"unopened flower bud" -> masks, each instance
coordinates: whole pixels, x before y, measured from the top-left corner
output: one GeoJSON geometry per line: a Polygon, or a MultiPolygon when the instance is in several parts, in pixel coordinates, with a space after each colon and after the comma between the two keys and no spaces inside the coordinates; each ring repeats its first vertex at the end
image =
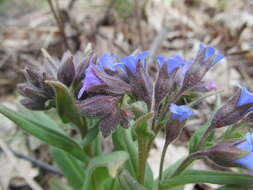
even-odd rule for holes
{"type": "Polygon", "coordinates": [[[157,56],[157,61],[160,67],[157,80],[155,86],[155,106],[156,110],[157,110],[160,103],[167,94],[173,90],[172,88],[175,82],[175,79],[176,73],[178,70],[177,68],[181,66],[181,62],[177,60],[172,58],[166,61],[164,57],[160,56],[158,58],[157,56]]]}
{"type": "Polygon", "coordinates": [[[77,103],[76,102],[76,106],[82,115],[88,116],[91,117],[104,117],[114,110],[118,103],[119,98],[111,96],[104,96],[100,95],[102,96],[96,96],[89,98],[88,98],[77,103]]]}
{"type": "Polygon", "coordinates": [[[46,80],[52,77],[51,76],[43,71],[41,70],[35,70],[35,68],[27,67],[24,71],[25,76],[27,80],[27,82],[26,83],[18,84],[17,88],[20,94],[25,97],[25,98],[21,100],[21,104],[25,106],[27,108],[33,110],[45,110],[49,108],[46,104],[47,100],[52,100],[54,97],[54,92],[52,88],[52,87],[45,83],[45,79],[46,80]]]}
{"type": "Polygon", "coordinates": [[[76,106],[80,113],[82,115],[90,117],[96,117],[100,119],[101,119],[100,124],[99,126],[103,136],[106,137],[110,135],[116,128],[119,124],[123,127],[126,128],[128,127],[128,122],[132,117],[132,113],[127,110],[123,110],[118,107],[119,98],[118,97],[108,96],[94,96],[96,97],[89,98],[79,102],[80,103],[76,103],[76,106]]]}
{"type": "Polygon", "coordinates": [[[28,98],[24,98],[26,99],[23,99],[19,102],[27,108],[31,110],[45,110],[49,108],[47,107],[46,102],[48,100],[41,98],[32,98],[34,99],[28,98]]]}
{"type": "Polygon", "coordinates": [[[148,106],[149,107],[151,106],[152,98],[152,92],[153,90],[151,78],[150,78],[145,70],[143,65],[141,61],[140,60],[137,64],[136,73],[134,74],[129,71],[127,67],[126,69],[130,80],[131,91],[136,99],[144,101],[148,106]]]}
{"type": "Polygon", "coordinates": [[[73,58],[70,52],[66,52],[63,56],[63,57],[60,64],[59,68],[57,72],[57,79],[61,82],[67,86],[70,86],[75,76],[75,69],[73,61],[73,58]]]}

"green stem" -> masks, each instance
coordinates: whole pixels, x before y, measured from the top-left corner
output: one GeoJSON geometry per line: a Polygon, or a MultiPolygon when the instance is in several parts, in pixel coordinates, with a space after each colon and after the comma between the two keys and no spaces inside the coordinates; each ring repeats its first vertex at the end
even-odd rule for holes
{"type": "Polygon", "coordinates": [[[159,172],[158,183],[158,189],[160,189],[160,182],[162,178],[162,174],[163,170],[164,161],[166,153],[169,143],[165,141],[163,148],[161,157],[160,162],[159,172]]]}
{"type": "Polygon", "coordinates": [[[172,177],[174,177],[181,174],[194,160],[202,158],[204,155],[204,153],[202,152],[198,152],[194,153],[185,158],[185,159],[173,173],[171,176],[172,177]]]}
{"type": "Polygon", "coordinates": [[[213,128],[211,127],[209,127],[205,132],[203,136],[202,136],[198,145],[196,149],[196,151],[200,150],[204,144],[211,132],[212,132],[213,128]]]}
{"type": "Polygon", "coordinates": [[[139,166],[138,172],[139,171],[138,177],[138,181],[142,186],[144,183],[145,172],[146,166],[147,157],[146,150],[146,146],[145,139],[144,139],[141,137],[139,137],[138,140],[138,146],[139,158],[139,162],[138,166],[139,166]]]}
{"type": "Polygon", "coordinates": [[[89,144],[89,146],[88,144],[86,148],[85,146],[85,151],[89,157],[92,157],[93,156],[92,145],[93,144],[89,144]]]}

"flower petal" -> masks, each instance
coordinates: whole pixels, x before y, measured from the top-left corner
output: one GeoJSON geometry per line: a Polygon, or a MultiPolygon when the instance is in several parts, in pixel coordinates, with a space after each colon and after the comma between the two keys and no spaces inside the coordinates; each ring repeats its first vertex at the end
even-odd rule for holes
{"type": "Polygon", "coordinates": [[[246,141],[243,142],[237,145],[236,146],[241,149],[249,152],[249,154],[248,154],[242,158],[236,161],[236,163],[238,163],[249,169],[253,171],[253,133],[247,133],[246,136],[246,141]]]}
{"type": "Polygon", "coordinates": [[[180,118],[179,119],[179,121],[182,122],[188,118],[192,115],[193,115],[193,111],[187,106],[179,106],[175,104],[171,104],[170,109],[171,114],[172,112],[172,119],[180,118]]]}
{"type": "Polygon", "coordinates": [[[253,93],[252,93],[245,87],[239,84],[238,85],[241,89],[241,93],[239,99],[237,103],[237,106],[241,106],[246,104],[253,103],[253,93]]]}
{"type": "Polygon", "coordinates": [[[115,63],[114,65],[116,58],[116,56],[115,55],[111,55],[108,53],[103,54],[99,59],[98,64],[98,65],[103,68],[107,68],[113,71],[115,71],[115,63]]]}

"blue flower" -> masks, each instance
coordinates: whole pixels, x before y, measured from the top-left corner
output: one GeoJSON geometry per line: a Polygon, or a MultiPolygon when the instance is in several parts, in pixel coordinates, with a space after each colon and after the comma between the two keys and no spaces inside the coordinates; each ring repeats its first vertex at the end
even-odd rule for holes
{"type": "Polygon", "coordinates": [[[174,56],[173,56],[167,59],[163,56],[157,56],[156,59],[157,57],[157,62],[160,68],[162,67],[165,62],[168,66],[168,73],[170,73],[175,69],[178,67],[180,67],[184,68],[182,74],[185,74],[186,72],[189,68],[192,62],[190,61],[185,61],[181,56],[178,55],[174,56]]]}
{"type": "Polygon", "coordinates": [[[148,51],[144,51],[135,56],[128,56],[120,59],[120,63],[116,64],[119,66],[124,69],[125,66],[129,68],[130,69],[132,73],[136,73],[136,66],[139,60],[140,60],[144,67],[146,66],[146,65],[145,61],[147,57],[150,53],[150,51],[146,50],[148,51]]]}
{"type": "MultiPolygon", "coordinates": [[[[199,55],[206,47],[206,51],[204,59],[205,62],[209,59],[215,55],[215,48],[211,46],[206,46],[202,44],[200,44],[199,47],[199,55]]],[[[217,54],[214,59],[213,59],[211,64],[213,65],[214,64],[218,62],[225,57],[224,56],[223,54],[217,54]]]]}
{"type": "Polygon", "coordinates": [[[82,82],[83,84],[83,85],[78,94],[78,99],[80,99],[84,92],[88,90],[89,88],[93,86],[102,84],[103,83],[96,75],[93,70],[93,66],[94,67],[100,68],[96,66],[98,65],[95,65],[91,63],[90,65],[89,63],[89,65],[85,71],[85,77],[82,82]]]}
{"type": "Polygon", "coordinates": [[[245,156],[243,157],[238,160],[236,160],[236,164],[237,163],[253,171],[253,133],[248,133],[247,132],[245,141],[235,146],[238,148],[245,151],[250,152],[245,156]]]}
{"type": "Polygon", "coordinates": [[[192,115],[193,115],[193,111],[187,106],[181,105],[183,106],[179,106],[175,104],[171,104],[170,109],[171,114],[172,114],[171,116],[173,120],[177,118],[178,118],[180,122],[183,122],[184,121],[192,115]]]}
{"type": "Polygon", "coordinates": [[[98,85],[103,84],[103,83],[95,73],[94,74],[93,68],[95,68],[102,72],[104,72],[104,68],[111,69],[109,70],[115,71],[117,65],[116,62],[117,57],[115,55],[111,55],[108,53],[106,53],[101,56],[100,56],[98,60],[97,65],[94,64],[92,59],[84,73],[85,77],[82,82],[83,84],[83,85],[78,94],[78,99],[80,99],[84,92],[88,90],[90,87],[98,85]]]}
{"type": "Polygon", "coordinates": [[[237,102],[237,106],[241,106],[246,104],[253,103],[253,93],[249,92],[247,88],[239,84],[238,85],[239,88],[240,86],[241,90],[240,96],[237,102]]]}

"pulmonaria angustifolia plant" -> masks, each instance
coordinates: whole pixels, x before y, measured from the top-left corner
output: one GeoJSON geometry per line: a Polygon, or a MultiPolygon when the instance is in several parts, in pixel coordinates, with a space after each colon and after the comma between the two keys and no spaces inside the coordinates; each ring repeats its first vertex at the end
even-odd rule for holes
{"type": "MultiPolygon", "coordinates": [[[[23,97],[20,102],[24,106],[18,105],[18,112],[1,105],[0,112],[10,119],[27,132],[35,136],[51,146],[53,159],[69,181],[69,189],[78,190],[108,189],[115,190],[146,190],[162,190],[178,188],[183,189],[184,185],[190,183],[210,183],[222,185],[221,189],[237,188],[242,189],[252,188],[253,182],[253,177],[250,173],[253,169],[253,133],[246,133],[250,125],[253,108],[253,95],[246,87],[239,85],[237,91],[224,105],[220,105],[220,94],[214,81],[206,81],[204,77],[208,71],[222,60],[225,57],[211,46],[200,45],[194,59],[188,61],[179,55],[168,57],[160,56],[150,57],[150,50],[124,57],[108,53],[98,56],[87,48],[84,53],[71,54],[67,51],[60,60],[50,56],[44,49],[46,63],[39,68],[35,67],[27,67],[24,71],[26,82],[18,86],[18,91],[23,97]],[[187,122],[193,117],[197,117],[196,105],[208,97],[216,94],[217,100],[207,122],[198,128],[189,140],[189,155],[165,169],[164,162],[168,146],[173,143],[187,126],[187,122]],[[160,160],[159,175],[155,176],[147,161],[155,139],[159,133],[165,133],[165,140],[160,160]],[[190,169],[191,163],[198,159],[206,158],[222,167],[232,167],[245,169],[227,172],[212,170],[207,171],[190,169]],[[149,66],[153,60],[158,69],[153,78],[149,76],[150,71],[149,66]],[[104,138],[111,138],[112,147],[109,152],[103,142],[104,138]],[[53,120],[50,116],[55,109],[60,119],[53,120]],[[216,128],[226,127],[225,132],[216,135],[216,128]]],[[[175,155],[167,155],[171,158],[175,155]]]]}

